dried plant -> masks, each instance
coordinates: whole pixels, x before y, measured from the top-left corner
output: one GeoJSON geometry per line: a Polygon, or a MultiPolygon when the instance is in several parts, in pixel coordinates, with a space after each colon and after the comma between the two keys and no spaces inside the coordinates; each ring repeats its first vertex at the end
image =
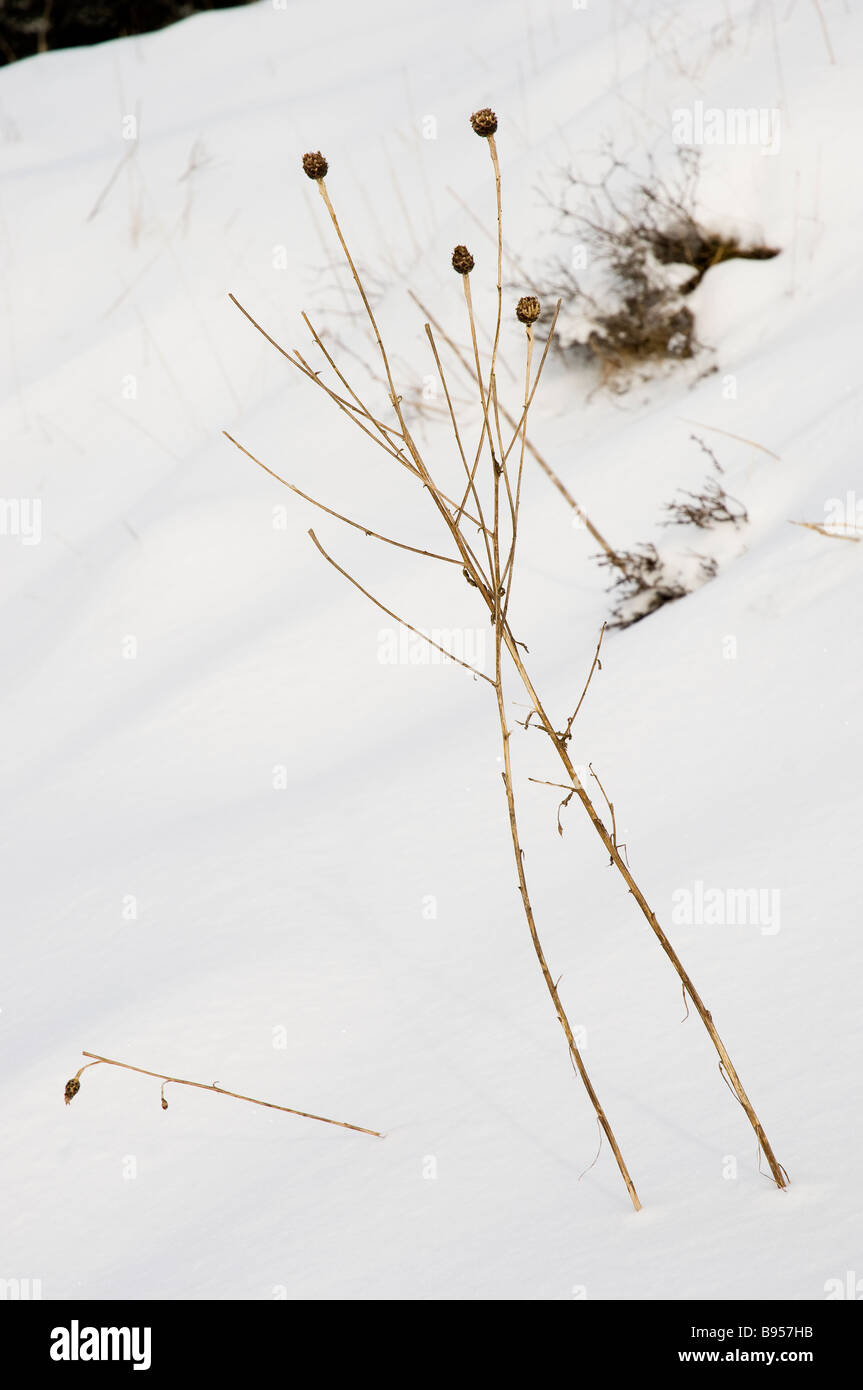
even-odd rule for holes
{"type": "Polygon", "coordinates": [[[164,1111],[169,1107],[164,1093],[167,1083],[201,1089],[263,1107],[277,1110],[300,1117],[383,1138],[383,1134],[377,1131],[345,1122],[331,1119],[274,1103],[252,1098],[223,1088],[215,1083],[208,1084],[183,1079],[145,1069],[85,1051],[81,1054],[94,1060],[83,1065],[75,1075],[65,1085],[64,1100],[67,1107],[77,1095],[81,1087],[80,1078],[84,1070],[100,1064],[116,1067],[155,1078],[161,1081],[161,1106],[164,1111]]]}
{"type": "MultiPolygon", "coordinates": [[[[621,628],[629,626],[647,616],[665,604],[683,598],[689,591],[678,574],[663,561],[652,543],[644,543],[631,550],[621,552],[622,568],[616,566],[611,573],[611,587],[616,599],[610,626],[621,628]]],[[[605,555],[595,557],[600,566],[606,567],[609,561],[605,555]]]]}
{"type": "Polygon", "coordinates": [[[671,514],[662,524],[667,526],[691,524],[701,529],[709,529],[719,524],[730,523],[737,528],[748,523],[748,512],[741,502],[730,496],[715,478],[708,477],[702,485],[702,490],[698,493],[683,489],[679,490],[681,499],[665,505],[664,510],[671,514]]]}
{"type": "MultiPolygon", "coordinates": [[[[614,566],[605,552],[594,557],[600,566],[611,570],[610,589],[615,598],[610,626],[621,628],[630,626],[669,602],[677,601],[718,574],[718,561],[713,557],[694,553],[695,567],[688,561],[682,564],[661,556],[652,542],[638,545],[631,550],[617,552],[614,566]]],[[[748,514],[744,505],[728,494],[717,478],[708,475],[700,492],[679,489],[679,499],[665,505],[663,509],[669,516],[661,525],[693,525],[700,529],[709,529],[728,522],[738,528],[748,523],[748,514]]],[[[699,436],[692,434],[691,438],[709,459],[715,474],[724,472],[715,453],[699,436]]]]}
{"type": "Polygon", "coordinates": [[[835,538],[858,542],[863,538],[863,534],[858,527],[851,523],[830,523],[835,527],[841,524],[844,529],[831,529],[824,523],[820,523],[801,521],[792,521],[791,524],[813,531],[828,538],[835,538]]]}
{"type": "MultiPolygon", "coordinates": [[[[602,1133],[608,1140],[634,1208],[640,1208],[638,1195],[607,1117],[589,1077],[541,941],[526,880],[514,788],[504,679],[505,669],[514,670],[532,705],[527,721],[544,731],[566,774],[563,790],[581,803],[603,845],[681,981],[684,996],[698,1013],[719,1055],[720,1070],[748,1117],[778,1188],[788,1182],[706,1007],[622,856],[610,802],[601,789],[612,818],[610,830],[603,821],[568,754],[574,715],[561,731],[551,719],[529,675],[523,657],[524,646],[512,629],[508,612],[514,585],[528,418],[553,337],[557,311],[553,315],[544,347],[534,370],[534,326],[541,308],[535,295],[523,296],[516,314],[525,331],[524,385],[520,409],[512,416],[505,415],[498,397],[497,373],[503,311],[502,276],[503,248],[500,164],[494,139],[498,118],[486,108],[470,118],[473,129],[487,144],[495,183],[497,222],[496,314],[488,359],[483,365],[472,301],[467,247],[456,247],[454,267],[461,278],[472,350],[474,383],[478,402],[478,440],[472,447],[467,437],[468,425],[456,416],[447,377],[430,321],[424,328],[447,405],[461,481],[443,486],[437,462],[433,468],[408,428],[391,366],[391,359],[323,179],[306,169],[315,181],[361,299],[387,383],[392,420],[381,420],[364,403],[306,315],[302,318],[334,379],[330,385],[298,350],[285,350],[232,295],[247,320],[316,388],[325,392],[336,408],[383,451],[397,468],[405,469],[423,489],[442,524],[453,553],[438,555],[374,531],[360,522],[333,512],[305,494],[307,500],[340,520],[400,549],[460,568],[472,594],[487,610],[494,634],[494,677],[468,665],[477,680],[493,688],[501,740],[504,790],[519,894],[533,947],[572,1061],[588,1093],[602,1133]],[[503,422],[515,419],[507,434],[503,422]]],[[[383,612],[397,616],[333,559],[310,530],[311,539],[324,559],[383,612]]],[[[300,491],[233,440],[244,453],[295,492],[300,491]]]]}
{"type": "Polygon", "coordinates": [[[558,229],[576,242],[587,263],[597,271],[592,291],[573,265],[561,261],[539,281],[542,292],[560,297],[567,308],[578,307],[588,325],[585,338],[571,337],[565,349],[600,363],[603,383],[624,390],[632,370],[644,364],[691,359],[699,348],[694,314],[684,300],[698,286],[710,267],[732,259],[769,259],[779,254],[776,249],[760,244],[744,245],[736,235],[717,232],[706,226],[696,213],[700,152],[692,149],[679,149],[676,167],[668,181],[662,178],[649,158],[646,176],[639,176],[631,166],[606,148],[602,176],[591,182],[570,169],[561,172],[563,191],[547,198],[557,213],[558,229]]]}

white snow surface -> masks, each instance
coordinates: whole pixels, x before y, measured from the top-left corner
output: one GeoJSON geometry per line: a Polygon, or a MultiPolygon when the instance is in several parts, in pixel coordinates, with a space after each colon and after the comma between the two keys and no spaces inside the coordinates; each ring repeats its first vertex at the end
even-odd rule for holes
{"type": "MultiPolygon", "coordinates": [[[[28,59],[0,73],[2,304],[2,875],[0,1278],[40,1278],[44,1298],[809,1299],[863,1266],[859,1157],[863,1039],[860,867],[861,546],[790,525],[862,491],[859,358],[863,17],[830,0],[818,6],[703,1],[625,4],[290,1],[198,16],[157,34],[28,59]],[[306,530],[381,601],[421,628],[478,631],[492,657],[488,619],[459,573],[350,531],[278,486],[223,439],[223,428],[298,487],[380,531],[435,550],[447,543],[425,494],[259,336],[227,298],[232,291],[276,339],[319,361],[300,316],[305,309],[364,387],[374,354],[317,191],[298,168],[305,149],[327,153],[329,191],[375,302],[406,398],[434,371],[413,290],[461,343],[469,341],[452,245],[472,246],[476,309],[487,325],[494,311],[494,187],[489,157],[466,117],[486,103],[498,112],[506,243],[516,262],[537,268],[553,234],[539,184],[613,140],[620,153],[670,163],[672,111],[696,104],[781,111],[781,148],[704,147],[702,213],[783,253],[712,269],[693,299],[705,354],[616,396],[553,355],[531,413],[530,435],[601,529],[621,547],[649,541],[719,557],[716,579],[626,631],[612,631],[574,732],[572,758],[600,773],[634,872],[706,1000],[792,1185],[776,1191],[694,1010],[685,1022],[680,984],[577,803],[556,823],[558,766],[541,733],[517,726],[528,706],[514,676],[507,688],[526,869],[552,971],[644,1204],[635,1215],[597,1126],[538,971],[516,889],[492,692],[455,664],[381,660],[386,618],[319,557],[306,530]],[[751,522],[731,536],[661,529],[661,507],[709,471],[693,432],[712,447],[751,522]],[[157,1080],[101,1065],[85,1072],[74,1105],[62,1101],[83,1050],[386,1132],[384,1141],[175,1085],[162,1111],[157,1080]],[[697,885],[778,893],[778,922],[676,923],[674,894],[697,885]],[[41,504],[41,537],[17,533],[11,503],[41,504]]],[[[577,703],[610,600],[589,536],[529,460],[512,613],[537,685],[561,725],[577,703]]],[[[518,411],[524,346],[506,286],[500,388],[518,411]]],[[[458,477],[447,425],[429,412],[410,418],[442,477],[458,477]]],[[[470,386],[448,359],[459,399],[470,386]]]]}

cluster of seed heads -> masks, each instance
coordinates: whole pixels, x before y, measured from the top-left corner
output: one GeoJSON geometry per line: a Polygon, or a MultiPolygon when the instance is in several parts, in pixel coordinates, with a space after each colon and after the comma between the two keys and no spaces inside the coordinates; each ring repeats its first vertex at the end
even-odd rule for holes
{"type": "MultiPolygon", "coordinates": [[[[482,108],[471,114],[470,121],[473,130],[479,137],[488,138],[494,135],[498,126],[497,115],[489,108],[482,108]]],[[[314,181],[319,181],[325,178],[328,172],[328,162],[320,151],[304,153],[301,164],[307,177],[314,181]]],[[[540,317],[541,307],[539,301],[535,296],[524,296],[517,302],[516,317],[528,327],[540,317]]],[[[460,244],[454,248],[452,256],[452,267],[459,275],[466,276],[474,269],[474,258],[466,246],[460,244]]],[[[70,1094],[67,1086],[67,1104],[76,1093],[77,1087],[70,1094]]]]}

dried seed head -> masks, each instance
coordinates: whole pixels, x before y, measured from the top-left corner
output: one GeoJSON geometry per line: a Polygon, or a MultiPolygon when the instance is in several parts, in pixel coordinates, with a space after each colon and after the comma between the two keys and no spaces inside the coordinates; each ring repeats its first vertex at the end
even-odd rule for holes
{"type": "Polygon", "coordinates": [[[477,135],[487,138],[495,134],[498,124],[496,114],[489,108],[482,108],[474,113],[470,118],[471,126],[477,135]]]}
{"type": "Polygon", "coordinates": [[[66,1083],[64,1095],[65,1104],[68,1106],[77,1094],[80,1088],[80,1082],[77,1077],[73,1077],[66,1083]]]}
{"type": "Polygon", "coordinates": [[[328,171],[328,163],[321,151],[305,153],[302,160],[303,170],[310,179],[318,181],[324,178],[328,171]]]}
{"type": "Polygon", "coordinates": [[[539,299],[534,296],[524,296],[519,299],[516,308],[516,315],[519,321],[527,325],[531,325],[539,318],[541,311],[541,307],[539,299]]]}
{"type": "Polygon", "coordinates": [[[161,1108],[164,1110],[169,1109],[167,1100],[162,1095],[161,1102],[161,1108]]]}
{"type": "Polygon", "coordinates": [[[461,275],[467,275],[473,270],[475,262],[473,257],[467,248],[463,245],[457,245],[454,249],[452,256],[452,265],[454,270],[461,275]]]}

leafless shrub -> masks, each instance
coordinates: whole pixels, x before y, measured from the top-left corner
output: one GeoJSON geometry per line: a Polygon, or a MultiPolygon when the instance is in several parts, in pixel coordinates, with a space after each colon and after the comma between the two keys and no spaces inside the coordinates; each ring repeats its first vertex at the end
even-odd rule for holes
{"type": "Polygon", "coordinates": [[[692,524],[701,529],[708,529],[723,523],[732,523],[736,528],[748,523],[748,512],[741,502],[730,496],[716,479],[708,477],[704,482],[700,493],[679,489],[681,499],[665,505],[664,510],[670,514],[669,519],[663,522],[664,526],[692,524]]]}
{"type": "Polygon", "coordinates": [[[618,552],[623,567],[611,567],[607,556],[603,554],[596,557],[601,567],[612,568],[612,582],[610,588],[617,598],[609,626],[626,627],[646,616],[665,604],[685,596],[688,591],[677,577],[670,571],[652,543],[646,543],[628,551],[618,552]]]}
{"type": "Polygon", "coordinates": [[[630,164],[606,150],[604,171],[599,181],[591,182],[570,169],[563,171],[563,194],[545,195],[558,214],[558,230],[575,239],[579,264],[561,262],[538,284],[541,292],[581,311],[586,324],[586,336],[573,336],[564,346],[571,354],[600,362],[604,381],[622,389],[631,370],[644,364],[691,359],[700,348],[693,311],[684,301],[712,266],[734,258],[768,259],[778,254],[776,249],[761,245],[744,246],[737,236],[715,232],[696,216],[700,152],[681,148],[671,180],[662,179],[650,159],[646,177],[639,177],[630,164]],[[578,271],[589,266],[595,270],[598,282],[590,291],[578,271]]]}

